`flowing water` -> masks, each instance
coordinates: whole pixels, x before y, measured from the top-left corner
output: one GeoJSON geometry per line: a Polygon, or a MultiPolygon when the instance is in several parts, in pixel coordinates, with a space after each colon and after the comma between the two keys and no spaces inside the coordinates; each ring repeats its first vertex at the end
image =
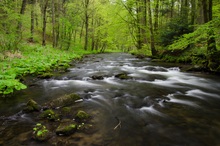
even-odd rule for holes
{"type": "Polygon", "coordinates": [[[215,146],[220,145],[220,80],[219,76],[194,73],[185,73],[180,71],[179,67],[173,64],[154,63],[147,59],[138,59],[131,55],[122,53],[115,53],[111,54],[107,54],[89,55],[79,62],[66,73],[48,80],[36,80],[33,85],[27,89],[17,93],[13,97],[6,99],[0,101],[0,145],[51,145],[43,143],[36,143],[31,140],[23,140],[28,131],[32,130],[33,126],[37,122],[35,116],[21,112],[23,105],[31,98],[42,104],[65,94],[76,93],[80,95],[84,100],[77,104],[93,115],[96,120],[98,129],[95,134],[85,137],[80,142],[76,142],[75,145],[92,145],[121,146],[125,145],[130,146],[190,146],[215,146]],[[114,76],[121,73],[127,73],[130,78],[126,80],[122,80],[114,76]],[[103,80],[93,80],[91,76],[104,76],[103,80]]]}

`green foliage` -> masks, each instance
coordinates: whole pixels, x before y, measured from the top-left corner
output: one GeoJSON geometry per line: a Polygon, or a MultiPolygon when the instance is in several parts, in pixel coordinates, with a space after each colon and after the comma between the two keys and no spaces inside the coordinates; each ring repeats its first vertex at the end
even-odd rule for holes
{"type": "Polygon", "coordinates": [[[61,64],[64,68],[69,67],[68,63],[74,59],[80,58],[83,54],[88,54],[92,52],[80,50],[71,51],[65,51],[54,49],[48,46],[44,47],[36,45],[30,46],[26,44],[25,44],[21,50],[22,54],[22,58],[10,58],[10,57],[6,59],[2,62],[0,64],[0,94],[7,94],[11,93],[15,90],[19,90],[24,89],[27,87],[19,81],[19,79],[28,74],[35,75],[42,74],[46,72],[49,72],[53,70],[53,68],[58,68],[61,64]]]}
{"type": "Polygon", "coordinates": [[[143,49],[134,49],[128,52],[130,53],[138,56],[139,55],[147,56],[151,56],[152,54],[150,49],[149,46],[145,45],[141,48],[143,49]]]}
{"type": "Polygon", "coordinates": [[[216,19],[214,20],[213,20],[208,23],[198,26],[198,27],[195,31],[191,33],[185,34],[182,36],[172,44],[168,46],[168,49],[171,50],[180,49],[182,50],[188,48],[186,47],[191,47],[188,45],[195,45],[192,47],[196,48],[200,48],[200,51],[205,49],[201,49],[202,48],[206,48],[207,46],[207,41],[208,37],[211,37],[209,34],[210,31],[213,30],[215,31],[213,38],[214,37],[218,40],[220,39],[219,30],[220,26],[219,25],[220,19],[216,19]]]}
{"type": "Polygon", "coordinates": [[[167,24],[160,32],[159,40],[161,45],[163,46],[167,46],[171,44],[181,36],[184,34],[186,34],[192,32],[192,29],[184,18],[180,17],[176,18],[174,18],[168,23],[167,24]]]}

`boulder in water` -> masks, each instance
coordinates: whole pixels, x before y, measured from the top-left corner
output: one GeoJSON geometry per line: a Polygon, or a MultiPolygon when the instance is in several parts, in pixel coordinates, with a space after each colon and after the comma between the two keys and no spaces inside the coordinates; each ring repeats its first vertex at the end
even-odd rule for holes
{"type": "Polygon", "coordinates": [[[32,99],[28,99],[30,100],[28,101],[25,108],[24,109],[25,112],[29,112],[40,111],[41,107],[37,102],[32,99]]]}
{"type": "Polygon", "coordinates": [[[103,80],[105,78],[101,75],[93,75],[91,78],[94,80],[103,80]]]}
{"type": "Polygon", "coordinates": [[[131,79],[133,77],[129,77],[127,73],[120,73],[116,75],[115,76],[115,77],[120,79],[123,80],[131,79]]]}
{"type": "Polygon", "coordinates": [[[49,131],[45,126],[40,123],[37,123],[35,127],[33,129],[33,138],[38,141],[43,141],[48,140],[50,136],[50,132],[49,131]]]}
{"type": "Polygon", "coordinates": [[[79,110],[76,115],[75,117],[77,121],[84,121],[88,119],[90,117],[89,114],[84,111],[80,110],[79,110]]]}
{"type": "Polygon", "coordinates": [[[40,118],[49,119],[47,120],[54,121],[59,121],[60,120],[60,116],[53,111],[54,110],[49,109],[44,111],[40,114],[40,118]]]}
{"type": "Polygon", "coordinates": [[[74,121],[67,119],[65,120],[63,120],[60,124],[56,130],[56,134],[59,135],[69,136],[70,135],[74,133],[77,129],[77,125],[74,121]]]}
{"type": "Polygon", "coordinates": [[[71,94],[62,96],[54,100],[49,103],[48,103],[51,108],[60,107],[62,107],[70,105],[76,102],[78,100],[82,98],[78,95],[74,93],[71,94]]]}

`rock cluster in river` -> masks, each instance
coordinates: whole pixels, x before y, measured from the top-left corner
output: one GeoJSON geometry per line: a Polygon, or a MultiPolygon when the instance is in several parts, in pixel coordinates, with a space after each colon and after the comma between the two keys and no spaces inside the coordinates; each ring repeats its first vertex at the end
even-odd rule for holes
{"type": "Polygon", "coordinates": [[[37,141],[49,141],[52,143],[56,143],[57,140],[56,135],[59,137],[60,136],[70,136],[74,134],[76,132],[80,132],[87,133],[89,134],[94,132],[94,127],[90,119],[92,119],[90,115],[85,111],[81,109],[77,109],[73,106],[75,102],[82,98],[78,95],[74,93],[71,94],[62,96],[54,100],[47,103],[43,106],[40,106],[37,102],[32,99],[29,100],[26,105],[23,111],[31,114],[36,115],[37,120],[38,122],[34,127],[32,131],[32,138],[37,141]]]}

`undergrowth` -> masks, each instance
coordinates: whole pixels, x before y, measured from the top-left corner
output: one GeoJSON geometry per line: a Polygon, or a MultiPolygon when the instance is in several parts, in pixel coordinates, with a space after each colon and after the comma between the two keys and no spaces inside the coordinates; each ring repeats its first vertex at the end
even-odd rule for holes
{"type": "Polygon", "coordinates": [[[49,46],[43,47],[39,45],[34,45],[26,44],[18,51],[12,51],[10,52],[8,51],[4,54],[2,56],[0,64],[0,94],[6,95],[14,92],[14,90],[19,90],[27,88],[27,86],[23,84],[20,80],[23,76],[28,75],[37,75],[41,74],[45,72],[50,72],[52,69],[57,67],[61,65],[66,66],[74,59],[78,59],[82,57],[84,54],[88,54],[92,52],[90,51],[86,51],[79,49],[74,49],[67,51],[56,49],[53,48],[49,46]],[[19,56],[13,54],[17,53],[15,52],[19,52],[19,56]],[[6,53],[9,55],[5,55],[6,53]]]}

